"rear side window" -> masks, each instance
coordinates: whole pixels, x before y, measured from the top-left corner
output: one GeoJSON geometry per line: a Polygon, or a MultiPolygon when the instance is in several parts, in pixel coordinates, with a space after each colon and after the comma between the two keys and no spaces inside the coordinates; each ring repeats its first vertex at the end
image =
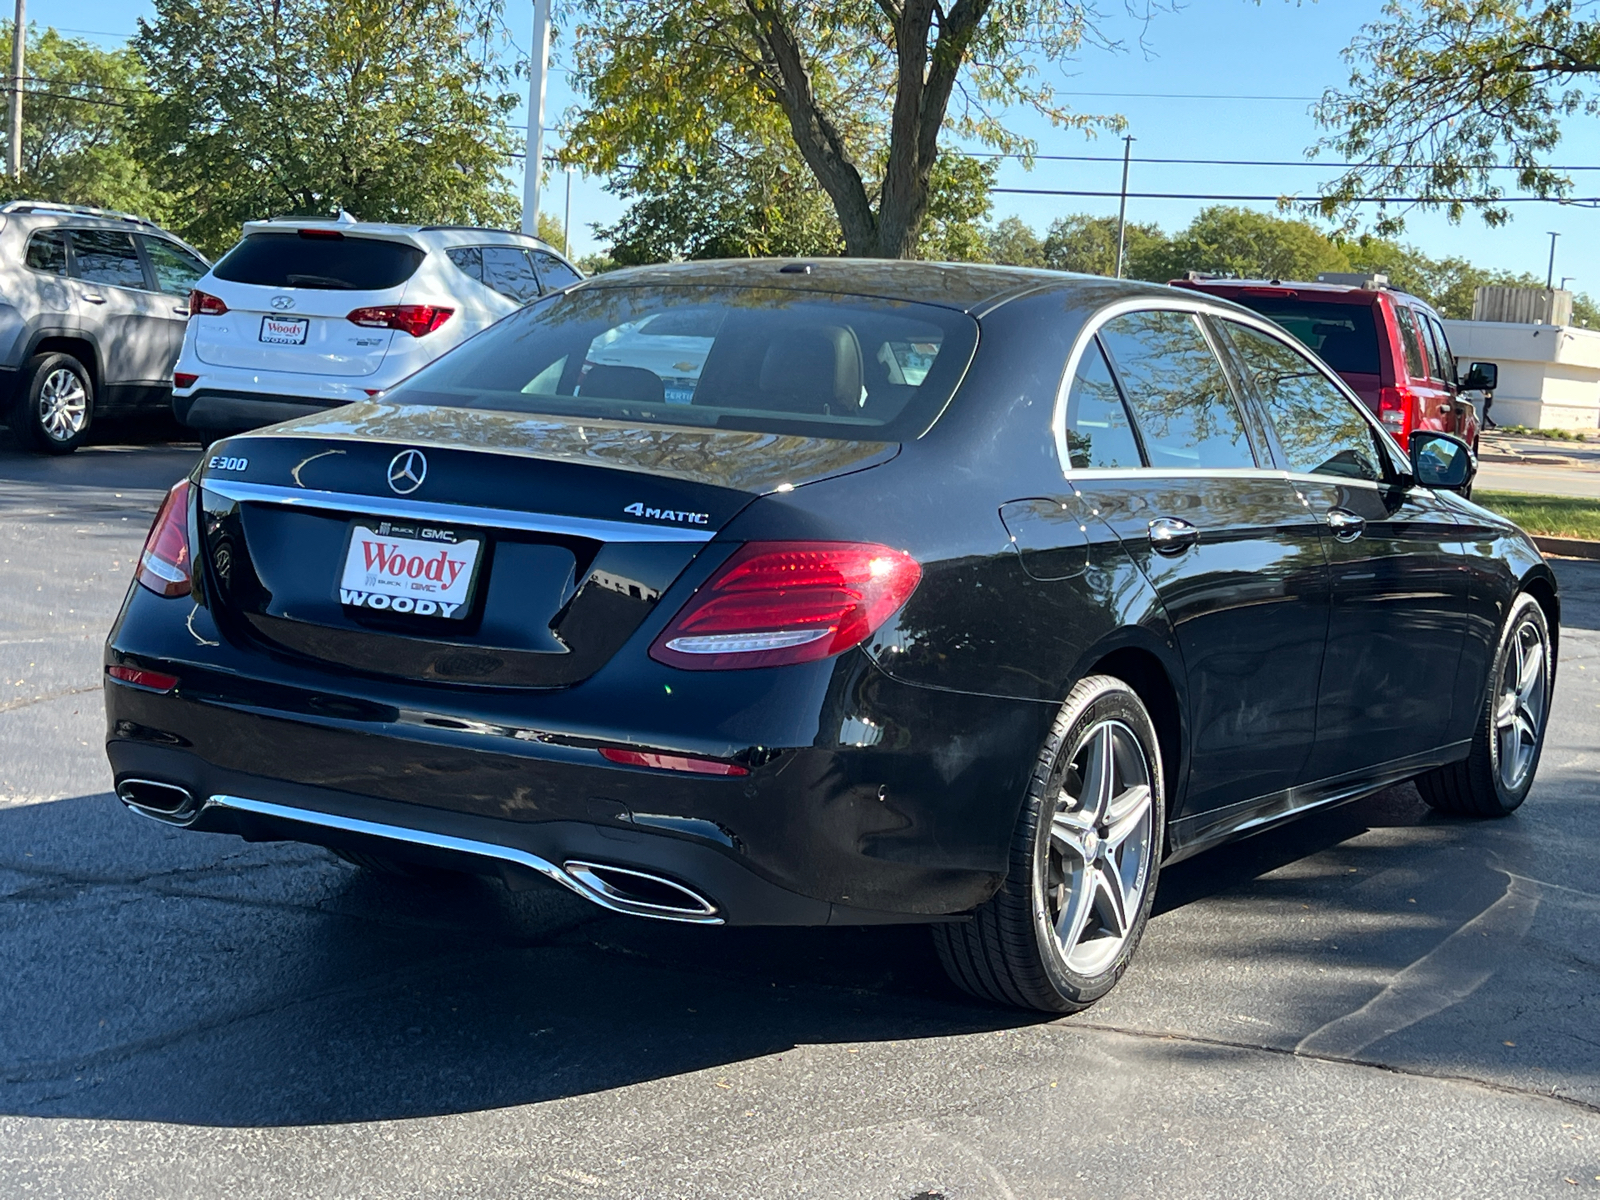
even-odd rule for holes
{"type": "Polygon", "coordinates": [[[200,259],[177,246],[164,240],[147,237],[143,239],[147,256],[156,279],[158,290],[171,295],[187,295],[197,280],[206,273],[207,267],[200,259]]]}
{"type": "Polygon", "coordinates": [[[31,269],[60,276],[68,274],[65,238],[59,231],[41,231],[31,235],[25,248],[25,265],[31,269]]]}
{"type": "Polygon", "coordinates": [[[540,282],[545,290],[555,290],[581,280],[581,276],[565,262],[546,252],[535,250],[530,252],[536,267],[540,282]]]}
{"type": "Polygon", "coordinates": [[[134,289],[144,289],[147,283],[133,238],[130,234],[109,230],[74,230],[71,235],[73,240],[73,273],[75,277],[91,282],[134,289]]]}
{"type": "Polygon", "coordinates": [[[1098,332],[1135,417],[1151,467],[1186,469],[1250,468],[1256,465],[1241,413],[1221,365],[1193,315],[1169,310],[1132,313],[1107,322],[1098,332]]]}
{"type": "Polygon", "coordinates": [[[475,280],[482,281],[482,253],[479,247],[450,248],[446,252],[447,256],[454,265],[475,280]]]}
{"type": "Polygon", "coordinates": [[[481,248],[482,266],[482,281],[493,290],[521,303],[531,302],[540,295],[539,282],[526,251],[518,247],[504,246],[487,246],[481,248]]]}
{"type": "Polygon", "coordinates": [[[977,325],[969,316],[946,308],[863,297],[718,286],[582,288],[546,299],[512,315],[386,394],[386,401],[502,410],[879,441],[913,438],[925,431],[950,400],[977,343],[977,325]]]}
{"type": "Polygon", "coordinates": [[[1083,355],[1073,380],[1068,399],[1066,419],[1069,466],[1077,469],[1100,468],[1134,468],[1143,466],[1131,422],[1098,342],[1092,338],[1083,355]]]}
{"type": "Polygon", "coordinates": [[[1454,359],[1441,323],[1429,314],[1418,313],[1430,334],[1430,359],[1433,364],[1432,377],[1441,381],[1453,384],[1457,382],[1454,359]]]}
{"type": "Polygon", "coordinates": [[[1395,304],[1395,311],[1400,332],[1403,355],[1408,378],[1420,380],[1426,378],[1426,373],[1421,346],[1420,333],[1413,313],[1409,306],[1401,304],[1395,304]]]}
{"type": "Polygon", "coordinates": [[[1382,468],[1372,429],[1355,406],[1309,359],[1288,345],[1261,332],[1233,322],[1222,321],[1252,388],[1267,410],[1292,471],[1375,481],[1382,479],[1382,468]]]}
{"type": "Polygon", "coordinates": [[[1299,341],[1313,351],[1338,373],[1379,375],[1380,371],[1379,344],[1373,310],[1370,303],[1358,304],[1303,300],[1293,297],[1281,297],[1240,295],[1235,300],[1282,326],[1299,341]]]}
{"type": "Polygon", "coordinates": [[[213,268],[213,275],[225,281],[268,287],[290,287],[325,290],[373,291],[394,288],[406,282],[415,272],[425,256],[421,249],[404,243],[354,236],[303,236],[298,232],[250,233],[213,268]]]}

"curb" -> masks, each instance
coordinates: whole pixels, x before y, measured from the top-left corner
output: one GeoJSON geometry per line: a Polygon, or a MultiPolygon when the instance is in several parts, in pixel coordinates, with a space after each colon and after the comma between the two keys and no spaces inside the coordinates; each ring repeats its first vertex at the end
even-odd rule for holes
{"type": "Polygon", "coordinates": [[[1595,560],[1600,560],[1600,541],[1582,539],[1541,536],[1534,536],[1533,541],[1541,552],[1559,556],[1595,560]]]}

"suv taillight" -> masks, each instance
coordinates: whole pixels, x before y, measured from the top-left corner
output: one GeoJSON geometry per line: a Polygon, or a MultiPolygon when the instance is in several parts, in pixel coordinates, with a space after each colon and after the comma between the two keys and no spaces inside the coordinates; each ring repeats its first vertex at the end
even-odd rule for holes
{"type": "Polygon", "coordinates": [[[190,315],[224,315],[229,311],[227,306],[220,298],[196,289],[190,292],[188,306],[190,315]]]}
{"type": "Polygon", "coordinates": [[[1404,440],[1410,430],[1415,403],[1413,394],[1406,387],[1382,387],[1379,393],[1379,420],[1396,439],[1404,440]]]}
{"type": "Polygon", "coordinates": [[[907,601],[921,579],[921,567],[909,554],[882,545],[838,542],[752,542],[744,545],[700,588],[651,646],[650,657],[668,665],[691,670],[743,669],[809,662],[836,655],[864,641],[907,601]]]}
{"type": "Polygon", "coordinates": [[[188,531],[188,515],[191,486],[189,480],[182,480],[171,488],[163,502],[145,542],[137,570],[137,580],[143,586],[163,597],[175,597],[188,594],[192,586],[188,531]]]}
{"type": "Polygon", "coordinates": [[[361,308],[349,312],[347,319],[357,325],[397,330],[415,337],[421,337],[439,328],[452,316],[454,309],[430,305],[399,305],[361,308]]]}

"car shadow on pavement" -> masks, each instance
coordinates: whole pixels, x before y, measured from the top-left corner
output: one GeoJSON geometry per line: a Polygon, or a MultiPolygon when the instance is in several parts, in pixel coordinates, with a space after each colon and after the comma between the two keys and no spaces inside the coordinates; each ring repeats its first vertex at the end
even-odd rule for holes
{"type": "MultiPolygon", "coordinates": [[[[973,1004],[945,981],[925,930],[902,927],[859,929],[706,929],[611,917],[552,887],[514,894],[496,882],[456,876],[425,884],[358,872],[316,848],[185,833],[132,817],[107,795],[0,810],[0,970],[9,985],[0,1031],[0,1114],[131,1119],[222,1126],[319,1124],[430,1116],[551,1100],[796,1053],[813,1044],[940,1038],[1041,1023],[1042,1016],[973,1004]]],[[[1225,893],[1230,906],[1268,908],[1256,953],[1295,967],[1314,952],[1273,920],[1276,909],[1333,871],[1297,885],[1278,868],[1337,852],[1340,843],[1371,829],[1416,822],[1414,794],[1391,793],[1183,863],[1167,872],[1145,956],[1122,986],[1134,997],[1162,978],[1164,932],[1225,893]]],[[[1470,838],[1470,831],[1423,817],[1421,839],[1402,834],[1367,854],[1366,870],[1407,870],[1407,895],[1462,889],[1459,857],[1416,854],[1470,838]]],[[[1310,1030],[1361,1003],[1303,965],[1272,984],[1310,1030]]],[[[1439,939],[1437,930],[1352,943],[1365,968],[1396,970],[1439,939]]],[[[1353,921],[1379,922],[1405,895],[1355,890],[1318,903],[1344,905],[1353,921]]],[[[1465,910],[1494,899],[1461,895],[1465,910]]]]}

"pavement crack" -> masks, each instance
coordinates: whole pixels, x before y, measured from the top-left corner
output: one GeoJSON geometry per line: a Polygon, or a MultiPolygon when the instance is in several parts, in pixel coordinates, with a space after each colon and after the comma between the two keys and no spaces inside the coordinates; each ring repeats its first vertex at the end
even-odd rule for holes
{"type": "Polygon", "coordinates": [[[93,686],[65,689],[32,697],[15,699],[0,704],[0,714],[11,711],[69,696],[78,695],[101,690],[101,684],[97,682],[93,686]]]}

